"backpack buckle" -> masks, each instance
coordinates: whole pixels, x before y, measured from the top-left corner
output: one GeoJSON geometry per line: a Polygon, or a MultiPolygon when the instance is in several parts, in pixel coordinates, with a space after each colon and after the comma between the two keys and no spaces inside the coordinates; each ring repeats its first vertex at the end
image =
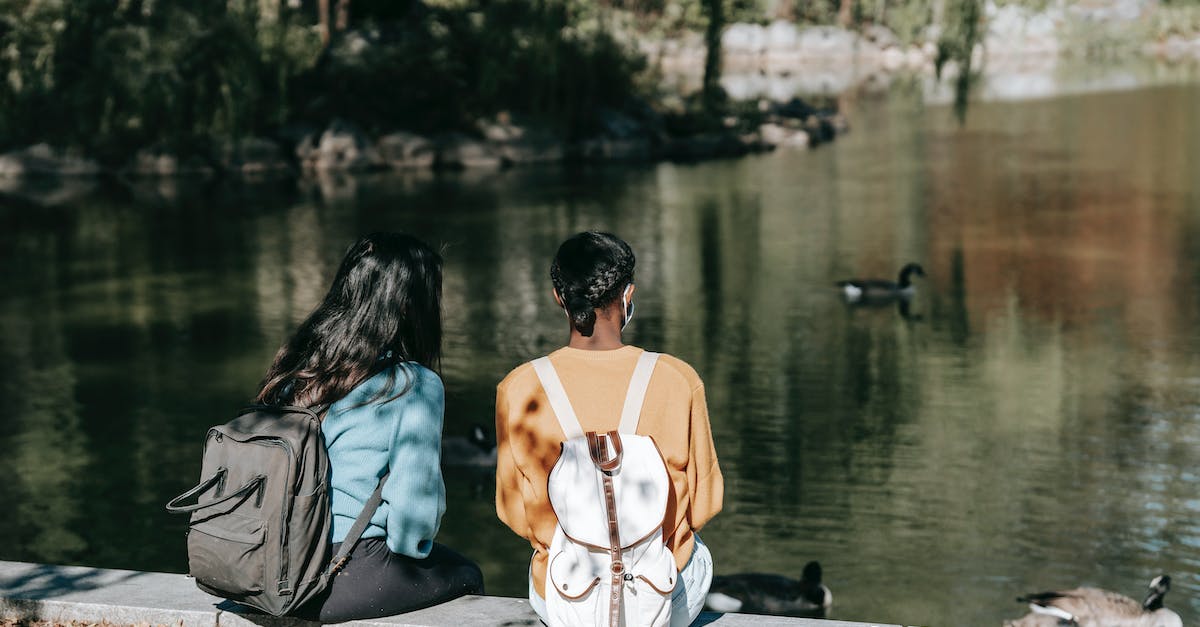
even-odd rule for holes
{"type": "Polygon", "coordinates": [[[330,575],[337,575],[346,565],[350,560],[350,556],[346,555],[337,560],[332,566],[330,570],[330,575]]]}

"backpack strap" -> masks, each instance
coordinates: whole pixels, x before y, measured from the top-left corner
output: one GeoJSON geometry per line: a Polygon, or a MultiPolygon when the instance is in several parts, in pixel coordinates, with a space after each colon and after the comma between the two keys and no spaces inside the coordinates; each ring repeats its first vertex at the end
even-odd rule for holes
{"type": "MultiPolygon", "coordinates": [[[[531,362],[546,394],[553,410],[567,439],[584,436],[584,432],[570,403],[557,373],[548,357],[541,357],[531,362]]],[[[621,418],[618,429],[621,433],[636,433],[645,396],[652,373],[660,354],[648,351],[642,351],[634,370],[623,406],[621,418]]]]}
{"type": "Polygon", "coordinates": [[[382,476],[375,490],[369,498],[343,541],[337,554],[332,560],[329,572],[331,576],[337,574],[349,561],[351,553],[365,531],[372,517],[382,503],[382,489],[391,472],[382,476]]]}
{"type": "Polygon", "coordinates": [[[637,362],[629,386],[623,407],[622,414],[618,429],[619,433],[635,434],[638,425],[645,396],[653,370],[660,355],[659,353],[644,351],[637,362]]]}
{"type": "Polygon", "coordinates": [[[546,393],[552,409],[567,439],[584,436],[584,432],[568,399],[557,373],[548,357],[542,357],[531,361],[536,373],[546,393]]]}

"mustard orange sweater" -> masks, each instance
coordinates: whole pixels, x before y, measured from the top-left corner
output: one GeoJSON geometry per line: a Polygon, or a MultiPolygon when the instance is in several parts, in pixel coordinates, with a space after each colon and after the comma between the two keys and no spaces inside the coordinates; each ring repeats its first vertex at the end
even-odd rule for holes
{"type": "MultiPolygon", "coordinates": [[[[668,547],[672,550],[681,571],[692,553],[694,533],[722,509],[723,480],[713,443],[702,381],[688,363],[664,354],[654,368],[636,433],[653,437],[667,465],[673,498],[669,498],[664,528],[668,547]]],[[[496,507],[499,518],[516,533],[530,541],[534,551],[531,567],[535,589],[544,596],[547,553],[557,522],[547,495],[548,476],[559,455],[564,435],[531,364],[526,363],[513,370],[498,386],[496,405],[497,463],[496,507]]],[[[642,349],[629,346],[600,352],[565,347],[549,355],[584,431],[616,430],[628,385],[642,349]]]]}

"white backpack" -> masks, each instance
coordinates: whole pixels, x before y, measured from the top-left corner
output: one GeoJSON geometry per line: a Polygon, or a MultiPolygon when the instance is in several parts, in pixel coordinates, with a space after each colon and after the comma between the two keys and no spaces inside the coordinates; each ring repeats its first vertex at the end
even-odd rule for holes
{"type": "Polygon", "coordinates": [[[551,362],[545,356],[532,362],[566,438],[560,457],[549,475],[548,494],[558,522],[550,548],[546,587],[546,603],[549,627],[574,627],[592,625],[661,627],[670,623],[671,597],[678,578],[674,557],[665,544],[663,526],[669,494],[669,477],[661,454],[651,437],[635,435],[643,401],[658,354],[644,351],[636,365],[626,397],[618,430],[604,434],[584,433],[551,362]]]}

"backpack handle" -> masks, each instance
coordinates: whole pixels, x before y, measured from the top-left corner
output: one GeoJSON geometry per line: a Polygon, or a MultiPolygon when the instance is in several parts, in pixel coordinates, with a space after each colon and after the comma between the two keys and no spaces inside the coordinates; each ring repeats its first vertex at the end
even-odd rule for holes
{"type": "Polygon", "coordinates": [[[166,506],[167,511],[173,513],[186,513],[217,505],[240,497],[256,489],[260,488],[265,481],[265,476],[259,475],[251,479],[241,487],[227,495],[216,500],[204,503],[196,503],[189,505],[182,505],[182,502],[205,492],[224,481],[227,470],[220,467],[211,477],[184,493],[171,500],[166,506]]]}
{"type": "Polygon", "coordinates": [[[601,471],[611,472],[619,467],[623,454],[623,447],[619,433],[615,431],[611,431],[603,435],[592,432],[588,432],[586,436],[592,461],[601,471]],[[610,457],[609,443],[611,443],[613,451],[610,457]]]}

